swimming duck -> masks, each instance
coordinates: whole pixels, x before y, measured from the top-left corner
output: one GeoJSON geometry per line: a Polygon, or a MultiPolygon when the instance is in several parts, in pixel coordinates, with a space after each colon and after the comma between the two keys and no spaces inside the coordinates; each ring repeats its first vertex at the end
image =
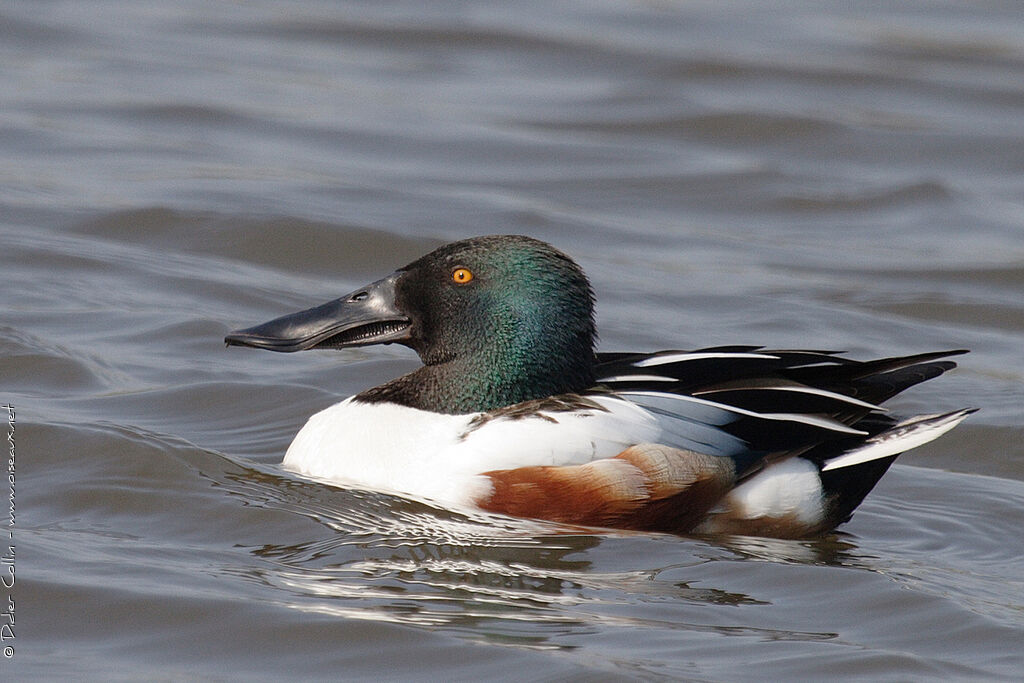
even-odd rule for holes
{"type": "Polygon", "coordinates": [[[430,500],[442,505],[578,525],[679,533],[725,533],[795,538],[825,533],[846,521],[900,453],[933,440],[959,424],[972,409],[896,419],[878,405],[907,388],[956,367],[947,357],[965,352],[959,350],[867,361],[850,360],[833,351],[771,350],[749,345],[647,353],[595,353],[594,295],[586,275],[572,259],[548,244],[530,237],[505,235],[473,238],[444,245],[386,277],[328,303],[229,334],[225,343],[284,352],[397,343],[415,349],[424,366],[313,414],[291,444],[282,463],[285,468],[339,485],[380,490],[430,500]]]}

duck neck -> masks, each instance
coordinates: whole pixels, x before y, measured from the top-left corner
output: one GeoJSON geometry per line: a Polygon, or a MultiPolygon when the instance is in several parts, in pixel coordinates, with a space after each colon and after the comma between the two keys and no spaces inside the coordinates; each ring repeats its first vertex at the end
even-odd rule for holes
{"type": "Polygon", "coordinates": [[[561,394],[582,392],[594,384],[594,356],[589,347],[585,354],[547,355],[538,359],[538,349],[522,349],[520,354],[508,348],[500,355],[476,354],[427,365],[378,387],[362,392],[356,399],[366,402],[392,402],[423,410],[448,414],[463,414],[488,411],[530,400],[561,394]]]}

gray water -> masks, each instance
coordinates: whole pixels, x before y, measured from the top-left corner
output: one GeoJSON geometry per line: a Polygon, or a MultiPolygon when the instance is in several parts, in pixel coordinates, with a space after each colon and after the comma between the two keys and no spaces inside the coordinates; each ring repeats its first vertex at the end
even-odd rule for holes
{"type": "MultiPolygon", "coordinates": [[[[16,585],[8,593],[16,604],[12,658],[0,660],[3,679],[177,680],[402,679],[1017,680],[1024,674],[1024,359],[1024,13],[1019,3],[671,2],[7,2],[0,6],[0,400],[13,406],[16,450],[15,523],[16,585]],[[849,524],[825,539],[804,542],[575,532],[505,518],[469,518],[402,499],[310,483],[278,468],[285,449],[307,416],[337,400],[417,366],[414,353],[394,346],[284,356],[223,346],[225,332],[338,296],[449,240],[490,233],[526,233],[549,241],[576,257],[594,280],[603,350],[647,350],[733,344],[843,349],[858,357],[969,347],[959,369],[892,401],[895,412],[982,409],[954,433],[901,458],[849,524]]],[[[7,544],[7,513],[0,517],[0,552],[7,544]]]]}

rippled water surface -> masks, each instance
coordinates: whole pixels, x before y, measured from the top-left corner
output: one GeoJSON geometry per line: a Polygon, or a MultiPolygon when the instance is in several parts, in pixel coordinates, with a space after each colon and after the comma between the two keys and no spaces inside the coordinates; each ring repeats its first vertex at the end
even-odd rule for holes
{"type": "Polygon", "coordinates": [[[826,678],[1019,680],[1024,673],[1024,360],[1024,16],[1018,3],[661,2],[8,2],[0,6],[0,269],[0,399],[13,406],[16,438],[16,616],[12,658],[0,661],[4,679],[265,680],[282,678],[820,680],[826,678]],[[470,518],[407,500],[319,485],[280,470],[282,453],[307,416],[344,396],[417,366],[412,352],[393,346],[282,356],[222,346],[225,332],[338,296],[453,238],[509,231],[551,240],[585,266],[597,289],[601,349],[649,350],[733,343],[844,349],[859,357],[969,346],[960,369],[893,401],[897,412],[982,408],[955,432],[902,458],[841,533],[807,542],[592,533],[500,518],[470,518]]]}

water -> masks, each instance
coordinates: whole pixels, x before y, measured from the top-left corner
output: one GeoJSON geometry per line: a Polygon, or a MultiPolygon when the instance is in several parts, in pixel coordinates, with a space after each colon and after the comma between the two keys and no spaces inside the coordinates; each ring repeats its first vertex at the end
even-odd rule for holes
{"type": "Polygon", "coordinates": [[[4,251],[0,305],[0,398],[16,409],[16,619],[13,658],[0,662],[6,679],[265,680],[279,678],[468,679],[1020,679],[1024,633],[1024,361],[1024,18],[1017,3],[889,3],[571,2],[551,3],[6,2],[0,10],[0,234],[4,251]],[[982,408],[967,423],[937,442],[903,457],[840,534],[805,542],[586,533],[499,518],[469,518],[409,501],[310,483],[278,469],[284,450],[308,414],[417,365],[412,352],[394,346],[282,356],[222,346],[224,333],[345,293],[442,243],[470,235],[509,232],[545,238],[576,257],[595,281],[602,348],[646,350],[732,343],[844,349],[859,357],[969,346],[959,370],[894,400],[897,412],[982,408]]]}

